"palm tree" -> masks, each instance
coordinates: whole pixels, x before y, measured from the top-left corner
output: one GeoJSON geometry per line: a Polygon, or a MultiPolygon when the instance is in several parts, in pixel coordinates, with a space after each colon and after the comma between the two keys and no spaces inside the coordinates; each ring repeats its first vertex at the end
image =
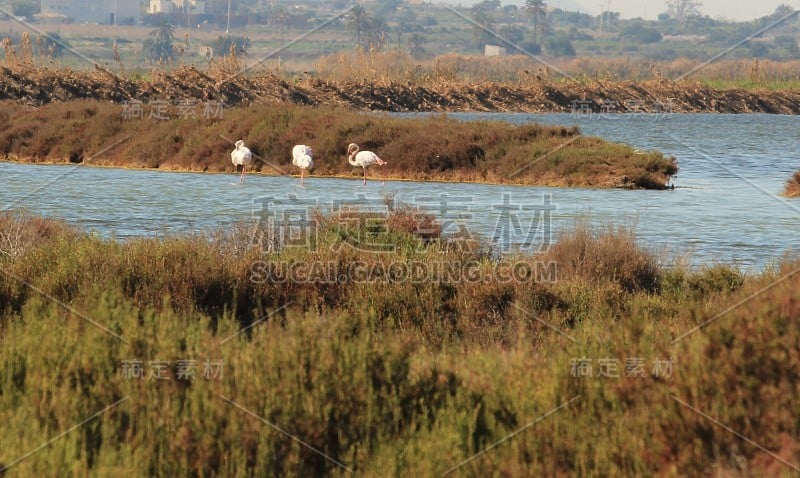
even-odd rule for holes
{"type": "Polygon", "coordinates": [[[510,50],[513,53],[518,53],[521,45],[524,39],[524,30],[522,27],[514,25],[506,25],[501,28],[499,32],[501,37],[509,44],[510,50]]]}
{"type": "Polygon", "coordinates": [[[424,36],[418,33],[414,33],[408,40],[409,52],[413,58],[417,59],[421,57],[426,53],[424,46],[426,39],[424,36]]]}
{"type": "Polygon", "coordinates": [[[376,18],[372,18],[368,23],[366,30],[366,36],[363,47],[366,51],[379,50],[384,46],[389,28],[385,21],[382,19],[376,18]]]}
{"type": "Polygon", "coordinates": [[[154,61],[163,61],[173,59],[175,54],[173,45],[174,41],[174,28],[167,17],[162,19],[157,28],[149,33],[150,38],[144,41],[144,49],[149,52],[150,59],[154,61]]]}
{"type": "Polygon", "coordinates": [[[402,45],[403,35],[405,32],[404,28],[402,24],[401,24],[394,28],[389,28],[389,30],[393,30],[397,37],[397,49],[400,50],[402,45]]]}
{"type": "Polygon", "coordinates": [[[529,17],[533,20],[534,39],[535,41],[539,30],[538,26],[540,20],[546,16],[546,9],[547,5],[544,0],[526,0],[524,10],[529,17]]]}
{"type": "Polygon", "coordinates": [[[687,17],[700,14],[699,8],[702,7],[702,3],[692,0],[667,0],[668,13],[672,19],[673,18],[681,22],[685,21],[687,17]]]}
{"type": "Polygon", "coordinates": [[[280,41],[283,45],[287,25],[289,21],[289,15],[284,7],[280,7],[280,8],[272,10],[270,16],[270,22],[278,25],[280,34],[280,41]]]}
{"type": "Polygon", "coordinates": [[[489,42],[492,37],[489,32],[493,30],[494,26],[494,17],[482,8],[473,8],[473,13],[472,18],[474,22],[473,26],[473,30],[476,37],[476,45],[479,51],[483,50],[485,44],[489,42]]]}
{"type": "Polygon", "coordinates": [[[346,22],[349,29],[355,33],[356,39],[356,48],[362,45],[362,33],[367,30],[371,21],[371,17],[366,9],[360,5],[355,5],[350,11],[346,18],[346,22]]]}

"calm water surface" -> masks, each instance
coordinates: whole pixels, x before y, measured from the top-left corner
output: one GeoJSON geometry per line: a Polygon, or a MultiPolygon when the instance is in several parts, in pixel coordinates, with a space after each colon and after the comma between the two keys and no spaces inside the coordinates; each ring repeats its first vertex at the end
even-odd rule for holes
{"type": "Polygon", "coordinates": [[[380,208],[384,194],[394,194],[397,200],[425,207],[454,227],[459,223],[496,242],[499,247],[541,247],[547,240],[545,224],[550,223],[553,235],[574,225],[576,218],[585,218],[596,224],[634,225],[639,241],[675,257],[688,254],[693,265],[732,262],[752,271],[769,265],[787,253],[797,254],[800,248],[800,201],[779,197],[787,179],[800,167],[800,125],[797,117],[766,115],[646,115],[582,116],[566,114],[493,114],[452,114],[463,120],[500,119],[515,123],[537,122],[580,126],[583,134],[626,143],[641,150],[655,149],[678,158],[680,169],[674,191],[626,191],[408,182],[370,181],[365,189],[358,180],[310,178],[303,189],[297,187],[298,178],[249,176],[244,186],[234,174],[173,173],[70,166],[43,166],[0,163],[0,209],[22,208],[38,214],[61,217],[88,230],[120,238],[198,231],[276,214],[298,218],[310,207],[327,208],[361,202],[380,208]]]}

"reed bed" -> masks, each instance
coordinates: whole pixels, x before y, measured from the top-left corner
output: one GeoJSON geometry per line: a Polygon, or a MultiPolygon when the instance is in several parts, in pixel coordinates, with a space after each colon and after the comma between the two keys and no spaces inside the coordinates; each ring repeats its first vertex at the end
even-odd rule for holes
{"type": "Polygon", "coordinates": [[[437,234],[430,217],[397,206],[377,218],[357,211],[314,217],[315,240],[301,247],[266,247],[275,232],[249,225],[190,237],[167,237],[119,241],[98,239],[55,221],[12,212],[0,215],[0,467],[11,476],[160,475],[181,476],[351,476],[501,475],[506,476],[779,475],[790,473],[800,453],[796,415],[800,398],[796,377],[800,366],[800,263],[789,259],[774,269],[750,276],[724,265],[698,270],[664,268],[654,253],[635,245],[630,229],[581,225],[561,236],[549,251],[501,257],[479,242],[437,234]],[[417,263],[470,266],[488,272],[476,280],[452,280],[439,275],[417,282],[384,276],[385,265],[417,263]],[[322,275],[287,282],[264,272],[281,263],[308,264],[336,264],[336,281],[325,281],[322,275]],[[550,278],[502,280],[501,264],[557,260],[559,275],[550,278]],[[377,253],[360,247],[359,238],[377,237],[393,249],[377,253]],[[340,273],[359,263],[369,272],[357,277],[340,273]]]}
{"type": "Polygon", "coordinates": [[[797,89],[800,84],[800,61],[778,61],[763,59],[724,59],[705,65],[702,60],[683,58],[667,61],[658,61],[629,57],[605,58],[583,57],[568,59],[546,59],[546,64],[526,55],[513,55],[494,57],[448,54],[426,59],[416,59],[401,51],[384,52],[358,52],[338,53],[320,58],[315,65],[315,76],[332,81],[414,82],[423,85],[458,84],[490,81],[501,83],[522,83],[550,81],[639,81],[686,78],[690,82],[697,82],[720,89],[739,88],[797,89]]]}

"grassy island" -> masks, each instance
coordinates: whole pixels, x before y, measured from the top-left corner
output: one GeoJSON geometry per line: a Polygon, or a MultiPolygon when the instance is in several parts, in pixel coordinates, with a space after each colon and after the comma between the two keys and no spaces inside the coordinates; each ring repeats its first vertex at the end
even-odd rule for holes
{"type": "Polygon", "coordinates": [[[372,150],[389,163],[385,167],[371,169],[371,175],[385,179],[456,181],[527,185],[663,189],[677,170],[676,160],[655,152],[638,152],[627,146],[581,135],[577,128],[545,126],[536,124],[514,125],[498,121],[462,122],[443,115],[424,118],[401,118],[334,108],[320,108],[273,103],[206,111],[202,103],[187,106],[165,105],[154,112],[155,105],[115,104],[93,100],[77,100],[64,103],[52,103],[36,108],[6,101],[0,111],[0,155],[11,160],[38,163],[65,163],[185,171],[234,172],[229,156],[235,141],[242,138],[256,155],[254,170],[266,174],[291,174],[300,172],[291,166],[290,153],[293,144],[308,144],[314,149],[315,176],[358,177],[362,171],[347,164],[346,145],[357,142],[363,150],[372,150]]]}

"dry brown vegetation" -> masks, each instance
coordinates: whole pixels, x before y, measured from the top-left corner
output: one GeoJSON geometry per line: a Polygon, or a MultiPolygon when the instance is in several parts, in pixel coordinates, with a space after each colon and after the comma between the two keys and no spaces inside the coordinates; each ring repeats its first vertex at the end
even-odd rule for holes
{"type": "Polygon", "coordinates": [[[9,213],[0,215],[0,238],[13,237],[0,248],[0,438],[0,473],[23,476],[403,476],[441,476],[461,464],[454,476],[780,476],[797,462],[800,346],[800,263],[788,260],[771,271],[749,276],[724,265],[696,271],[663,268],[652,252],[638,248],[629,229],[579,227],[575,234],[563,234],[549,251],[499,260],[479,247],[463,247],[433,233],[426,239],[415,233],[435,225],[431,218],[395,207],[378,233],[394,249],[376,254],[351,241],[374,233],[375,222],[357,223],[358,210],[344,218],[320,217],[314,244],[265,252],[254,245],[248,225],[201,236],[105,240],[41,218],[9,213]],[[433,263],[476,273],[461,277],[435,273],[420,281],[391,273],[433,263]],[[556,260],[558,274],[544,278],[508,275],[506,268],[556,260]],[[284,265],[313,265],[331,266],[333,272],[291,280],[281,274],[284,265]],[[223,372],[212,378],[204,376],[204,361],[223,361],[223,372]],[[179,379],[180,361],[196,361],[196,377],[179,379]],[[141,361],[144,377],[126,376],[126,362],[141,361]],[[151,376],[153,361],[167,362],[166,379],[151,376]],[[589,364],[588,374],[575,372],[580,359],[589,364]],[[303,441],[304,446],[275,430],[277,426],[303,441]]]}
{"type": "Polygon", "coordinates": [[[800,169],[793,174],[793,175],[788,181],[785,189],[784,194],[789,197],[800,197],[800,169]]]}
{"type": "Polygon", "coordinates": [[[509,83],[526,83],[533,79],[557,80],[569,75],[580,81],[602,80],[607,81],[636,81],[679,78],[685,76],[694,81],[709,82],[739,81],[753,83],[783,82],[797,80],[800,73],[800,61],[785,61],[779,62],[761,59],[721,60],[707,64],[700,60],[684,58],[668,61],[655,61],[629,57],[609,58],[581,57],[569,59],[547,59],[547,65],[525,55],[489,57],[473,55],[448,54],[429,59],[417,60],[400,51],[376,52],[343,52],[321,57],[314,66],[315,74],[322,79],[340,81],[378,80],[411,81],[427,84],[438,82],[495,81],[509,83]]]}
{"type": "Polygon", "coordinates": [[[789,114],[800,113],[800,90],[771,91],[746,89],[716,89],[694,81],[673,81],[660,78],[637,81],[581,78],[577,81],[533,74],[514,82],[498,82],[479,79],[453,79],[448,66],[442,66],[440,73],[409,78],[378,75],[380,69],[361,68],[343,76],[337,73],[294,80],[272,72],[255,75],[235,74],[236,70],[217,68],[204,71],[192,66],[181,66],[171,71],[153,70],[147,79],[134,80],[107,70],[79,71],[41,68],[24,64],[0,67],[0,99],[9,99],[35,105],[75,99],[95,99],[119,103],[130,100],[149,101],[158,100],[175,101],[186,99],[223,101],[227,106],[273,101],[321,106],[337,106],[379,111],[458,111],[573,112],[578,102],[587,101],[592,111],[619,113],[645,111],[747,113],[757,112],[789,114]]]}
{"type": "Polygon", "coordinates": [[[609,226],[604,229],[591,228],[588,224],[580,223],[574,230],[560,238],[547,254],[547,258],[559,264],[559,272],[563,278],[578,279],[594,282],[599,280],[617,282],[623,289],[633,292],[640,291],[655,292],[660,286],[660,267],[654,254],[637,245],[633,231],[627,227],[609,226]]]}
{"type": "Polygon", "coordinates": [[[165,120],[150,119],[148,105],[142,118],[126,118],[123,106],[91,100],[52,103],[37,109],[7,101],[0,112],[0,155],[19,161],[138,167],[190,171],[234,171],[229,155],[233,142],[242,138],[258,157],[253,169],[268,174],[296,173],[289,160],[292,145],[309,143],[315,151],[314,175],[353,177],[363,173],[347,163],[346,148],[351,141],[378,153],[389,164],[372,170],[370,176],[386,179],[442,180],[535,185],[662,189],[677,171],[676,161],[657,152],[637,153],[629,146],[610,143],[599,138],[583,137],[576,127],[557,127],[534,124],[514,125],[498,121],[465,122],[443,116],[420,118],[404,118],[362,113],[339,109],[264,104],[226,109],[219,117],[204,117],[199,109],[195,117],[182,116],[171,106],[165,120]]]}

